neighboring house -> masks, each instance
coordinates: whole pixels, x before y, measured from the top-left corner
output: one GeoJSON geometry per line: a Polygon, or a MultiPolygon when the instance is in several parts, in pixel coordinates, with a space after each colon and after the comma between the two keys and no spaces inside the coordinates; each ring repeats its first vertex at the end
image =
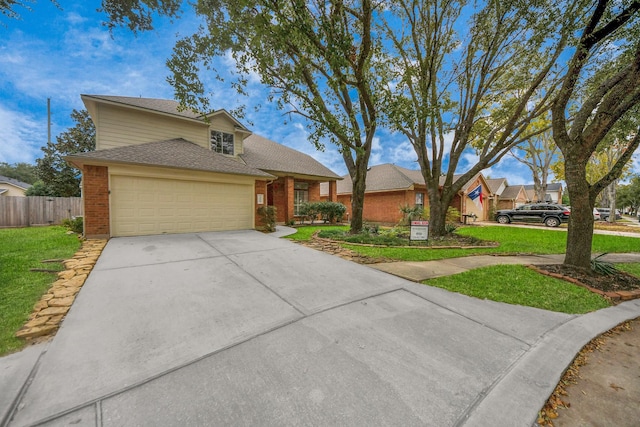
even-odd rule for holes
{"type": "Polygon", "coordinates": [[[276,207],[279,221],[286,222],[293,220],[300,202],[320,199],[319,182],[329,182],[331,200],[335,200],[337,175],[307,155],[254,134],[224,110],[216,110],[205,117],[189,111],[179,111],[177,102],[171,100],[97,95],[82,95],[82,99],[96,127],[96,151],[71,155],[65,158],[82,170],[85,237],[103,237],[246,229],[258,228],[262,225],[257,210],[261,206],[272,205],[276,207]]]}
{"type": "Polygon", "coordinates": [[[495,210],[506,209],[514,209],[518,207],[527,203],[528,199],[527,193],[524,185],[515,185],[511,186],[508,186],[503,190],[501,194],[498,198],[497,209],[495,210]]]}
{"type": "Polygon", "coordinates": [[[561,183],[547,183],[547,188],[544,200],[538,200],[534,189],[534,185],[526,185],[524,186],[527,193],[528,202],[549,202],[561,204],[562,202],[562,192],[563,188],[561,183]]]}
{"type": "MultiPolygon", "coordinates": [[[[428,210],[428,197],[425,182],[420,171],[407,169],[393,164],[382,164],[370,168],[367,173],[366,188],[363,210],[363,220],[382,223],[398,223],[402,218],[401,208],[405,206],[421,206],[428,210]]],[[[488,219],[488,203],[485,202],[490,194],[489,188],[483,176],[478,173],[454,198],[451,205],[464,215],[476,215],[479,220],[488,219]],[[469,198],[469,194],[478,189],[478,196],[475,201],[469,198]]],[[[337,201],[341,202],[347,206],[347,214],[351,217],[351,205],[352,183],[349,175],[344,175],[342,181],[337,181],[337,201]]],[[[329,196],[327,183],[321,186],[321,197],[325,198],[329,196]]]]}
{"type": "Polygon", "coordinates": [[[25,193],[32,185],[4,176],[0,176],[0,196],[6,196],[25,197],[25,193]]]}

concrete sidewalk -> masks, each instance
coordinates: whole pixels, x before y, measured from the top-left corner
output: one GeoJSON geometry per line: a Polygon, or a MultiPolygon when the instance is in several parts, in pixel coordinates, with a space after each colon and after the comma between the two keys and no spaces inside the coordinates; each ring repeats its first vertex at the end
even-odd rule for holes
{"type": "MultiPolygon", "coordinates": [[[[467,257],[453,258],[433,261],[411,262],[394,262],[371,264],[370,267],[410,280],[418,282],[438,277],[456,274],[482,267],[493,265],[515,264],[520,265],[530,264],[534,265],[563,263],[564,255],[531,255],[513,256],[491,255],[480,255],[467,257]]],[[[607,254],[600,259],[614,263],[635,263],[640,262],[640,253],[630,253],[626,254],[607,254]]]]}
{"type": "Polygon", "coordinates": [[[111,239],[54,339],[45,346],[0,359],[1,403],[8,406],[3,425],[89,426],[141,425],[156,426],[195,425],[353,425],[530,426],[566,367],[586,342],[623,321],[640,316],[640,301],[631,301],[581,317],[480,300],[425,286],[258,232],[246,231],[111,239]]]}

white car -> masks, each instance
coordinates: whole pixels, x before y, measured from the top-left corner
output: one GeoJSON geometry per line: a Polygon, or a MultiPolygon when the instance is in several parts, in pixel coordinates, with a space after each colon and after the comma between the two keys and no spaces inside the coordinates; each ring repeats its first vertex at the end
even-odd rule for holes
{"type": "MultiPolygon", "coordinates": [[[[601,220],[601,215],[597,208],[594,207],[593,210],[593,217],[594,221],[598,221],[601,220]]],[[[570,206],[566,206],[570,211],[571,207],[570,206]]]]}

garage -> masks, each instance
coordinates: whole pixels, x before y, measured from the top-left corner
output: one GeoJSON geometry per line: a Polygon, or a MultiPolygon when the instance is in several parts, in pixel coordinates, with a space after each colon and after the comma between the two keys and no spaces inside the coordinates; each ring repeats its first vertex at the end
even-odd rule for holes
{"type": "Polygon", "coordinates": [[[109,182],[110,192],[111,236],[128,236],[209,231],[221,231],[254,228],[253,208],[254,188],[252,184],[164,178],[143,176],[119,175],[111,174],[109,182]]]}

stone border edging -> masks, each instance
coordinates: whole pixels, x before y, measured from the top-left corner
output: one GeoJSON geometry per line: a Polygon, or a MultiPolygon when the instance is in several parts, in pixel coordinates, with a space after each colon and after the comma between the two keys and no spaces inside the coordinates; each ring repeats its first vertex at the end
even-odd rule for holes
{"type": "Polygon", "coordinates": [[[489,249],[498,247],[497,245],[483,246],[462,246],[458,245],[446,246],[403,246],[381,245],[372,244],[356,243],[349,242],[340,240],[336,240],[325,238],[321,238],[317,235],[317,231],[311,238],[329,243],[344,244],[366,247],[394,248],[407,249],[489,249]]]}
{"type": "Polygon", "coordinates": [[[541,274],[569,282],[587,289],[592,292],[607,298],[615,302],[626,301],[640,298],[640,289],[631,291],[610,291],[606,292],[592,287],[574,278],[560,274],[546,271],[541,269],[534,265],[527,265],[525,266],[541,274]]]}
{"type": "Polygon", "coordinates": [[[40,337],[51,336],[55,334],[68,311],[105,246],[108,241],[103,239],[84,240],[79,251],[71,258],[62,262],[66,269],[56,274],[58,278],[35,305],[29,319],[21,329],[16,332],[15,336],[29,340],[40,337]]]}

